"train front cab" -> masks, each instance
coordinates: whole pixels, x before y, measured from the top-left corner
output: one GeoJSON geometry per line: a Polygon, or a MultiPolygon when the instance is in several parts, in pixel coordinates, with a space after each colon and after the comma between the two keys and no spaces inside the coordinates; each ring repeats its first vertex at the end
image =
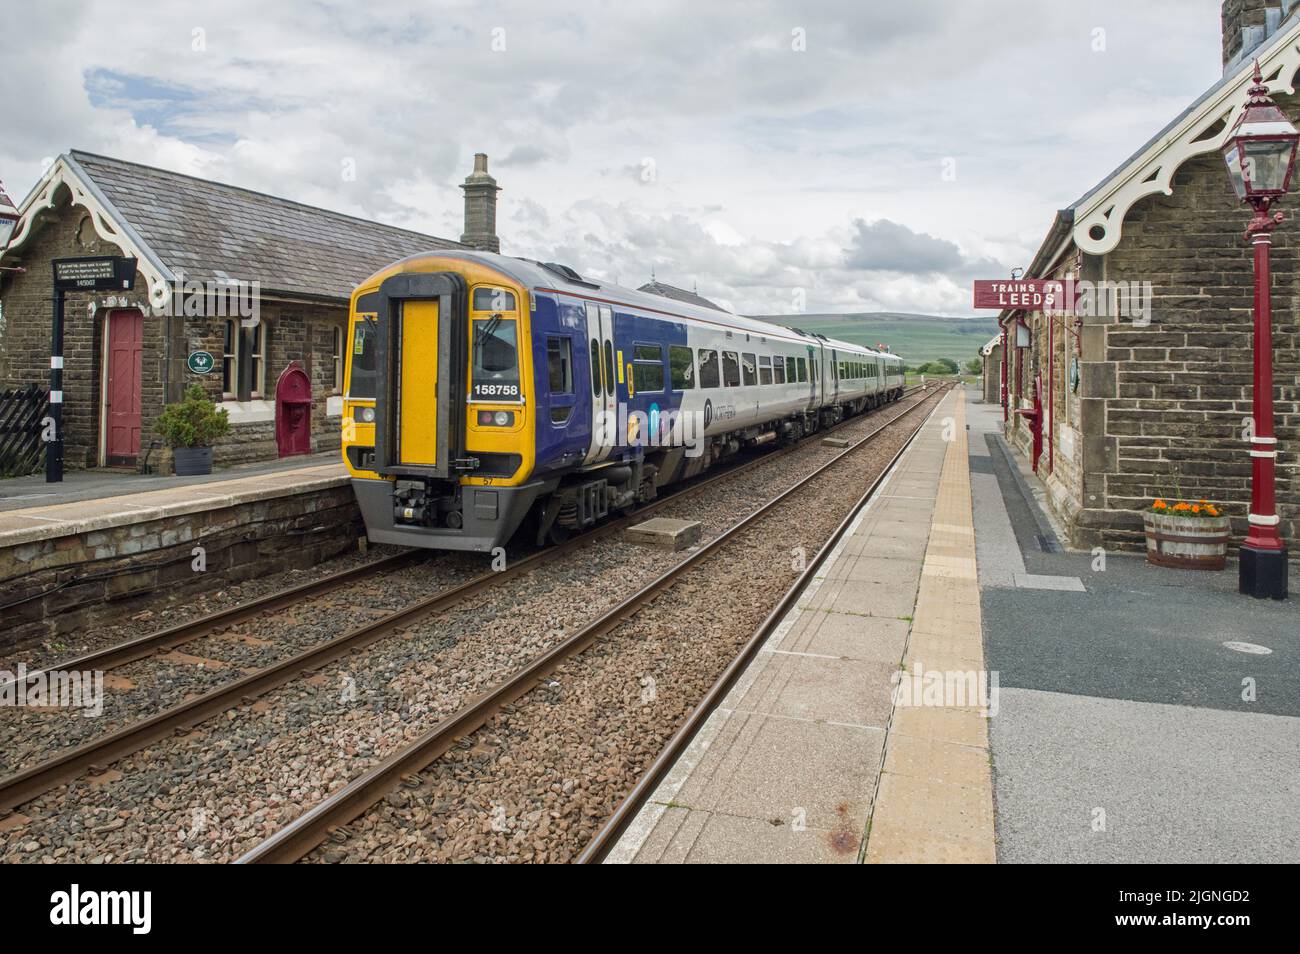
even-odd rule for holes
{"type": "Polygon", "coordinates": [[[528,478],[533,468],[533,411],[528,299],[524,290],[492,270],[471,262],[417,262],[407,260],[362,284],[353,296],[346,379],[344,453],[370,541],[395,545],[486,552],[506,543],[547,484],[528,478]]]}

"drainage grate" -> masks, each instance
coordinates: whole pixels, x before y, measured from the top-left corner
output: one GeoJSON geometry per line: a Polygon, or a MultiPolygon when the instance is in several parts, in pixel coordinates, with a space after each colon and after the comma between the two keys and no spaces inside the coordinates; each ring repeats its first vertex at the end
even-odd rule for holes
{"type": "Polygon", "coordinates": [[[1062,550],[1054,535],[1049,537],[1041,533],[1036,533],[1035,537],[1038,547],[1042,552],[1051,553],[1060,553],[1062,550]]]}

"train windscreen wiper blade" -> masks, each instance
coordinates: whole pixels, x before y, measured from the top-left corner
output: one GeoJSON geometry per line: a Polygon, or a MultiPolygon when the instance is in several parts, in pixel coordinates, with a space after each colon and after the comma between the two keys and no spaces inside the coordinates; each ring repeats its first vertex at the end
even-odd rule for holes
{"type": "Polygon", "coordinates": [[[480,334],[476,336],[475,345],[475,350],[481,352],[488,340],[494,337],[496,328],[500,325],[502,318],[500,314],[494,314],[484,325],[480,330],[480,334]]]}

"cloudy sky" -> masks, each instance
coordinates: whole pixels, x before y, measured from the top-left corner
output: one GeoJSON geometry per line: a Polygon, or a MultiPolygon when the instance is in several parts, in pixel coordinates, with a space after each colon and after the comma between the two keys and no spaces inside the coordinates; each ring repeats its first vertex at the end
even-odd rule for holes
{"type": "Polygon", "coordinates": [[[31,1],[7,6],[0,38],[0,178],[17,201],[53,157],[73,147],[203,176],[442,236],[461,234],[462,181],[476,151],[488,152],[502,191],[498,227],[505,253],[565,262],[602,279],[637,285],[655,275],[752,313],[873,310],[969,315],[971,278],[1003,276],[1032,257],[1056,210],[1073,202],[1218,78],[1219,0],[930,0],[573,2],[243,0],[209,3],[31,1]]]}

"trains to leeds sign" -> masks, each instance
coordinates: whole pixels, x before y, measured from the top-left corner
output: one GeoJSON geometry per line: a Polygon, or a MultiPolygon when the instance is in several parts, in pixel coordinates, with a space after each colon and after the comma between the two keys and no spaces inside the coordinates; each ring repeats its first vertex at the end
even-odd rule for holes
{"type": "Polygon", "coordinates": [[[1071,298],[1071,282],[1059,280],[1035,279],[1014,280],[975,280],[974,285],[974,309],[986,309],[1039,311],[1043,310],[1056,311],[1062,310],[1071,298]]]}

